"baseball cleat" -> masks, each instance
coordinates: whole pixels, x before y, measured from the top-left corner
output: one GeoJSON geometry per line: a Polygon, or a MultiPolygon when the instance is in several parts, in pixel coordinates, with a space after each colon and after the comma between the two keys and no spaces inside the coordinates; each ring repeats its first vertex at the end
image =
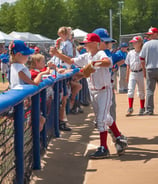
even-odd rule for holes
{"type": "Polygon", "coordinates": [[[143,115],[145,111],[145,108],[140,108],[139,113],[139,115],[143,115]]]}
{"type": "Polygon", "coordinates": [[[146,111],[142,114],[145,115],[153,115],[153,112],[151,111],[146,111]]]}
{"type": "Polygon", "coordinates": [[[128,147],[127,138],[125,140],[125,137],[121,137],[121,136],[117,138],[116,141],[115,145],[117,152],[118,155],[120,156],[124,153],[126,148],[128,147]]]}
{"type": "Polygon", "coordinates": [[[127,112],[126,116],[130,116],[133,112],[133,108],[129,108],[127,112]]]}
{"type": "Polygon", "coordinates": [[[103,146],[100,146],[94,154],[93,152],[90,156],[91,159],[100,159],[109,158],[110,156],[109,150],[104,148],[103,146]]]}
{"type": "MultiPolygon", "coordinates": [[[[113,143],[116,143],[116,138],[113,133],[111,129],[108,129],[108,133],[111,135],[113,143]]],[[[121,135],[120,138],[126,140],[127,142],[127,137],[125,136],[120,132],[121,135]]]]}

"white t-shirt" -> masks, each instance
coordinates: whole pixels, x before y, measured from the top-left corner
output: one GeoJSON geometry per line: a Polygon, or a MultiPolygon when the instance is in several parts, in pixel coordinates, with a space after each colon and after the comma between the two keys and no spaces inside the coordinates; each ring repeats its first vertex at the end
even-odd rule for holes
{"type": "MultiPolygon", "coordinates": [[[[60,49],[64,55],[68,56],[72,58],[73,56],[73,46],[70,40],[65,40],[67,41],[61,42],[60,49]]],[[[60,61],[60,64],[61,66],[66,68],[68,69],[72,68],[70,67],[72,66],[62,61],[60,61]]]]}
{"type": "Polygon", "coordinates": [[[21,85],[25,84],[23,80],[20,79],[18,74],[20,71],[24,72],[31,80],[31,74],[28,68],[23,64],[18,63],[14,63],[12,64],[11,64],[10,79],[10,83],[11,83],[10,87],[13,88],[17,86],[17,85],[21,85]]]}
{"type": "MultiPolygon", "coordinates": [[[[111,86],[111,74],[109,70],[109,67],[98,67],[95,71],[95,72],[91,74],[89,78],[87,78],[88,84],[90,89],[102,89],[104,87],[111,86]]],[[[77,58],[74,58],[74,62],[77,66],[82,67],[85,65],[89,64],[91,61],[95,61],[104,59],[109,57],[105,54],[105,52],[101,50],[102,51],[99,51],[93,56],[92,57],[90,53],[86,53],[81,55],[77,58]]],[[[111,60],[111,64],[110,68],[112,66],[112,62],[111,60]]]]}
{"type": "Polygon", "coordinates": [[[126,58],[125,63],[126,64],[130,67],[131,70],[136,71],[140,71],[138,70],[142,69],[141,62],[139,57],[139,53],[141,52],[136,52],[134,48],[133,50],[129,51],[126,58]]]}

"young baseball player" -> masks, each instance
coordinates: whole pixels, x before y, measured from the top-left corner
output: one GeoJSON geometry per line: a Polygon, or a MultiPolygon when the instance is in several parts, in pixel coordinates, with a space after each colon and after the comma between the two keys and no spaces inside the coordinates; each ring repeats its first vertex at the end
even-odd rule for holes
{"type": "Polygon", "coordinates": [[[128,52],[125,62],[127,65],[127,72],[126,76],[128,84],[128,97],[129,107],[126,115],[128,116],[132,114],[133,112],[133,106],[134,94],[136,85],[137,83],[138,89],[138,93],[140,100],[140,106],[139,115],[143,115],[143,114],[145,110],[144,106],[145,100],[145,96],[144,81],[144,77],[141,62],[139,56],[141,50],[143,45],[143,40],[141,36],[136,36],[129,42],[133,44],[134,49],[128,52]]]}
{"type": "MultiPolygon", "coordinates": [[[[100,46],[100,50],[103,50],[106,54],[112,61],[113,66],[112,67],[110,70],[111,74],[111,82],[113,95],[112,96],[112,104],[110,108],[110,113],[114,121],[113,124],[115,124],[116,120],[116,102],[115,98],[114,81],[114,73],[116,69],[117,71],[118,66],[122,65],[123,62],[124,64],[124,59],[120,54],[114,53],[111,52],[112,45],[115,43],[115,40],[110,37],[109,34],[106,29],[102,28],[98,28],[93,31],[93,32],[97,34],[100,37],[101,41],[100,46]]],[[[116,139],[118,135],[112,132],[111,129],[108,129],[108,131],[111,135],[113,140],[113,142],[115,142],[116,147],[118,154],[124,153],[123,152],[124,150],[127,146],[127,139],[124,135],[120,135],[119,140],[116,139]],[[120,140],[122,140],[122,145],[120,148],[117,144],[118,140],[120,143],[120,140]]]]}
{"type": "MultiPolygon", "coordinates": [[[[107,56],[104,51],[100,50],[99,51],[100,38],[97,34],[93,33],[89,33],[86,37],[83,42],[85,45],[87,52],[87,53],[81,55],[76,58],[71,58],[64,55],[58,52],[56,48],[54,48],[54,54],[65,62],[69,64],[73,64],[74,63],[79,66],[81,67],[85,66],[85,69],[87,66],[91,66],[93,73],[91,73],[89,77],[87,79],[91,98],[92,104],[96,118],[97,126],[100,133],[100,146],[95,153],[91,154],[90,157],[98,159],[99,158],[105,158],[109,157],[109,152],[107,144],[107,127],[110,126],[110,127],[118,139],[119,139],[120,135],[120,133],[115,123],[113,123],[113,119],[110,114],[110,109],[112,96],[111,81],[111,74],[109,70],[109,67],[111,67],[112,63],[110,59],[107,56]]],[[[120,143],[118,140],[117,144],[119,144],[120,143]]]]}
{"type": "Polygon", "coordinates": [[[0,69],[1,67],[2,76],[3,84],[5,81],[5,76],[9,81],[9,77],[8,73],[9,75],[9,70],[10,66],[9,59],[8,49],[5,49],[3,53],[0,55],[1,66],[0,69]]]}
{"type": "MultiPolygon", "coordinates": [[[[128,89],[128,85],[126,79],[126,75],[127,67],[125,63],[124,62],[121,66],[120,64],[119,71],[119,93],[127,93],[128,89]]],[[[116,54],[122,56],[122,57],[125,61],[128,51],[128,43],[124,42],[123,41],[120,45],[120,49],[116,51],[116,54]]]]}

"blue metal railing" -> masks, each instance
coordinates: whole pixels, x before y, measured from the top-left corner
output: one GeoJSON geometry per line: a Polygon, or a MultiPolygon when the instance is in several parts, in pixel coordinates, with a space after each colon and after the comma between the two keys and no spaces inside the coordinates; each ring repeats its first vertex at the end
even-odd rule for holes
{"type": "MultiPolygon", "coordinates": [[[[16,89],[12,89],[4,93],[0,94],[0,137],[9,135],[7,132],[3,135],[4,130],[2,124],[5,123],[3,116],[6,112],[9,112],[12,108],[12,119],[14,126],[12,126],[13,132],[11,137],[13,141],[13,156],[10,162],[10,167],[6,166],[4,162],[0,160],[0,183],[5,183],[7,180],[7,184],[21,184],[28,183],[30,174],[26,176],[28,174],[27,167],[32,167],[32,169],[41,169],[40,156],[40,141],[42,137],[42,143],[44,148],[46,148],[48,143],[48,132],[57,137],[60,137],[59,127],[59,84],[62,80],[64,91],[66,83],[65,80],[69,78],[75,74],[79,72],[79,69],[75,69],[65,75],[57,74],[56,79],[50,76],[42,81],[38,86],[28,85],[24,85],[20,86],[16,89]],[[46,118],[46,123],[41,133],[40,133],[39,129],[40,113],[46,118]],[[50,101],[47,98],[47,90],[51,87],[54,91],[54,98],[50,101]],[[27,102],[28,98],[31,102],[25,110],[25,99],[27,102]],[[10,180],[7,179],[11,170],[16,175],[12,174],[12,179],[10,176],[10,180]],[[47,108],[47,101],[51,102],[50,106],[47,108]],[[31,160],[32,164],[25,163],[31,160]],[[28,146],[29,142],[32,147],[28,146]],[[52,113],[54,116],[52,119],[52,113]],[[25,154],[26,150],[28,152],[25,154]],[[28,119],[31,117],[31,120],[28,119]]],[[[6,143],[4,140],[4,143],[0,145],[0,157],[4,152],[3,150],[6,143]]],[[[8,114],[5,115],[8,116],[8,114]]]]}

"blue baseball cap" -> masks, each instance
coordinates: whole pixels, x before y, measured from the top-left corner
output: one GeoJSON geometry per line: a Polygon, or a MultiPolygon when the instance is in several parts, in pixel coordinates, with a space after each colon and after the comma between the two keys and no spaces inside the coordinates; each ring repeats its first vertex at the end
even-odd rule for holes
{"type": "Polygon", "coordinates": [[[115,40],[111,38],[107,30],[103,28],[98,28],[94,30],[93,33],[95,33],[100,37],[101,41],[108,42],[117,42],[115,40]]]}
{"type": "Polygon", "coordinates": [[[129,46],[128,43],[124,42],[123,41],[120,45],[121,49],[123,47],[128,47],[129,46]]]}
{"type": "Polygon", "coordinates": [[[30,55],[34,53],[35,51],[35,50],[28,47],[24,41],[20,40],[14,40],[13,43],[12,48],[11,48],[14,54],[18,53],[19,52],[23,55],[30,55]]]}

